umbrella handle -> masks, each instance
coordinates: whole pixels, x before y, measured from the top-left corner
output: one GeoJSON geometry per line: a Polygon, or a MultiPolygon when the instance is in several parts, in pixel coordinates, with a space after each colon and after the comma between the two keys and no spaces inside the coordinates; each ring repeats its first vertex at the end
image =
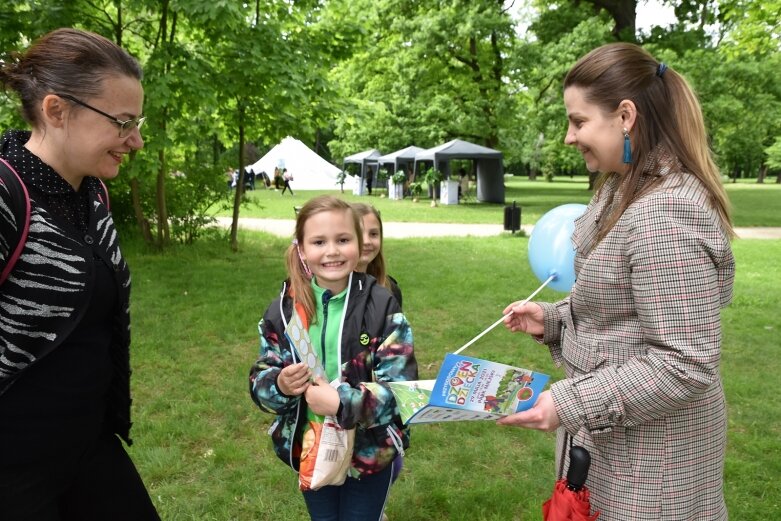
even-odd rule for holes
{"type": "Polygon", "coordinates": [[[570,464],[567,475],[567,488],[576,492],[582,489],[585,484],[590,466],[590,454],[585,448],[578,446],[572,446],[570,449],[570,464]]]}

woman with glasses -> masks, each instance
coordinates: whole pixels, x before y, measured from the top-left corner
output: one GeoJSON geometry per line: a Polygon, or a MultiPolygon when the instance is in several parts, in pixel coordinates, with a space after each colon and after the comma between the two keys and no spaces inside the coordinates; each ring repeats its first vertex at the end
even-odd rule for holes
{"type": "Polygon", "coordinates": [[[143,96],[141,67],[128,53],[100,35],[72,29],[59,29],[40,38],[25,52],[0,63],[0,82],[20,97],[22,114],[32,131],[8,130],[0,140],[0,329],[0,518],[18,521],[117,520],[147,521],[159,518],[142,481],[119,439],[130,445],[129,289],[130,275],[118,244],[103,180],[117,177],[124,156],[144,146],[141,135],[143,96]]]}

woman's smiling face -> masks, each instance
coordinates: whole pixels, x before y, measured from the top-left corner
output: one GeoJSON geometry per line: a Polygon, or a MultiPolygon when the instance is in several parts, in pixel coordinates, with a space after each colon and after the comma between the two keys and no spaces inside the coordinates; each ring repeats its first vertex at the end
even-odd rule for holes
{"type": "Polygon", "coordinates": [[[564,102],[566,109],[569,123],[564,143],[573,146],[579,150],[590,172],[614,172],[621,173],[625,171],[627,167],[623,162],[623,153],[624,139],[622,119],[619,113],[611,114],[605,113],[601,107],[586,101],[583,88],[572,86],[564,90],[564,102]]]}
{"type": "MultiPolygon", "coordinates": [[[[71,106],[66,133],[67,139],[62,143],[57,171],[69,182],[76,181],[80,183],[81,178],[89,175],[105,179],[111,179],[117,176],[122,159],[131,152],[142,148],[144,144],[139,128],[133,127],[124,137],[120,137],[120,130],[118,125],[105,116],[70,101],[63,100],[71,106]]],[[[103,81],[102,93],[98,96],[88,97],[81,101],[118,119],[123,120],[133,119],[141,114],[143,103],[143,90],[139,81],[135,78],[124,76],[107,76],[103,81]]]]}

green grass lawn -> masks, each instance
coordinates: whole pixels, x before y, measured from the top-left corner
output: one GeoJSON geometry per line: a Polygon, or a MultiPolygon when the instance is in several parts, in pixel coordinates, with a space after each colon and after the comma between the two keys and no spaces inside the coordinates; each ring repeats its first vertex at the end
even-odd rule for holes
{"type": "MultiPolygon", "coordinates": [[[[240,252],[232,254],[224,241],[203,241],[191,247],[175,247],[162,254],[150,253],[127,238],[125,246],[133,272],[134,443],[131,452],[164,520],[254,520],[295,521],[308,519],[294,473],[274,457],[266,431],[274,419],[258,410],[249,398],[247,374],[258,350],[256,323],[284,279],[282,253],[288,241],[265,234],[242,232],[240,252]]],[[[734,243],[737,265],[734,303],[723,312],[724,336],[722,372],[729,405],[729,431],[725,489],[731,518],[742,520],[781,519],[781,402],[776,398],[781,391],[779,342],[781,295],[779,288],[781,240],[763,241],[739,240],[734,243]]],[[[487,421],[415,426],[403,474],[391,492],[388,514],[392,521],[541,520],[541,504],[550,494],[554,478],[554,435],[505,427],[487,421]]],[[[405,311],[413,327],[422,378],[433,378],[445,353],[454,350],[499,318],[506,303],[528,296],[539,284],[527,264],[528,239],[507,234],[495,237],[387,240],[386,249],[391,271],[404,291],[405,311]]],[[[561,379],[561,371],[553,366],[546,349],[522,335],[512,335],[500,326],[468,349],[465,354],[535,369],[561,379]]],[[[552,206],[575,197],[588,198],[582,187],[561,188],[567,194],[549,201],[552,206]]],[[[552,301],[563,295],[546,289],[538,298],[552,301]]],[[[518,197],[531,187],[520,186],[518,197]]]]}
{"type": "MultiPolygon", "coordinates": [[[[259,189],[247,193],[249,204],[241,209],[241,217],[279,218],[290,219],[294,217],[294,207],[302,205],[311,197],[324,193],[337,194],[349,201],[369,202],[380,210],[385,221],[503,224],[504,204],[481,203],[473,201],[457,205],[440,205],[436,208],[430,208],[428,199],[423,198],[418,203],[408,199],[396,201],[381,196],[386,190],[374,190],[373,195],[355,196],[347,189],[343,195],[336,189],[332,191],[297,191],[294,196],[272,190],[259,189]]],[[[587,203],[593,194],[587,189],[587,181],[582,176],[571,179],[567,177],[556,178],[554,182],[547,182],[541,178],[536,181],[530,181],[521,177],[506,177],[505,201],[508,205],[515,201],[521,208],[521,220],[523,224],[533,224],[547,211],[559,205],[569,203],[587,203]]],[[[725,183],[732,204],[735,225],[741,227],[770,226],[781,226],[781,184],[769,183],[759,185],[754,182],[725,183]]],[[[228,209],[219,213],[226,216],[232,215],[228,209]]]]}

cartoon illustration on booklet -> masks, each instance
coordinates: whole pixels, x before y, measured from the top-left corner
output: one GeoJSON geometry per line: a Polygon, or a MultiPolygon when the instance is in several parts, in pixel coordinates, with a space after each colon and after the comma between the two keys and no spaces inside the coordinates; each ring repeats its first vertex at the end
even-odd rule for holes
{"type": "MultiPolygon", "coordinates": [[[[447,354],[436,380],[429,380],[387,383],[398,403],[402,419],[405,424],[427,423],[451,421],[494,419],[531,408],[549,380],[548,375],[495,362],[454,354],[447,354]]],[[[366,383],[367,388],[371,389],[381,384],[366,383]]]]}

